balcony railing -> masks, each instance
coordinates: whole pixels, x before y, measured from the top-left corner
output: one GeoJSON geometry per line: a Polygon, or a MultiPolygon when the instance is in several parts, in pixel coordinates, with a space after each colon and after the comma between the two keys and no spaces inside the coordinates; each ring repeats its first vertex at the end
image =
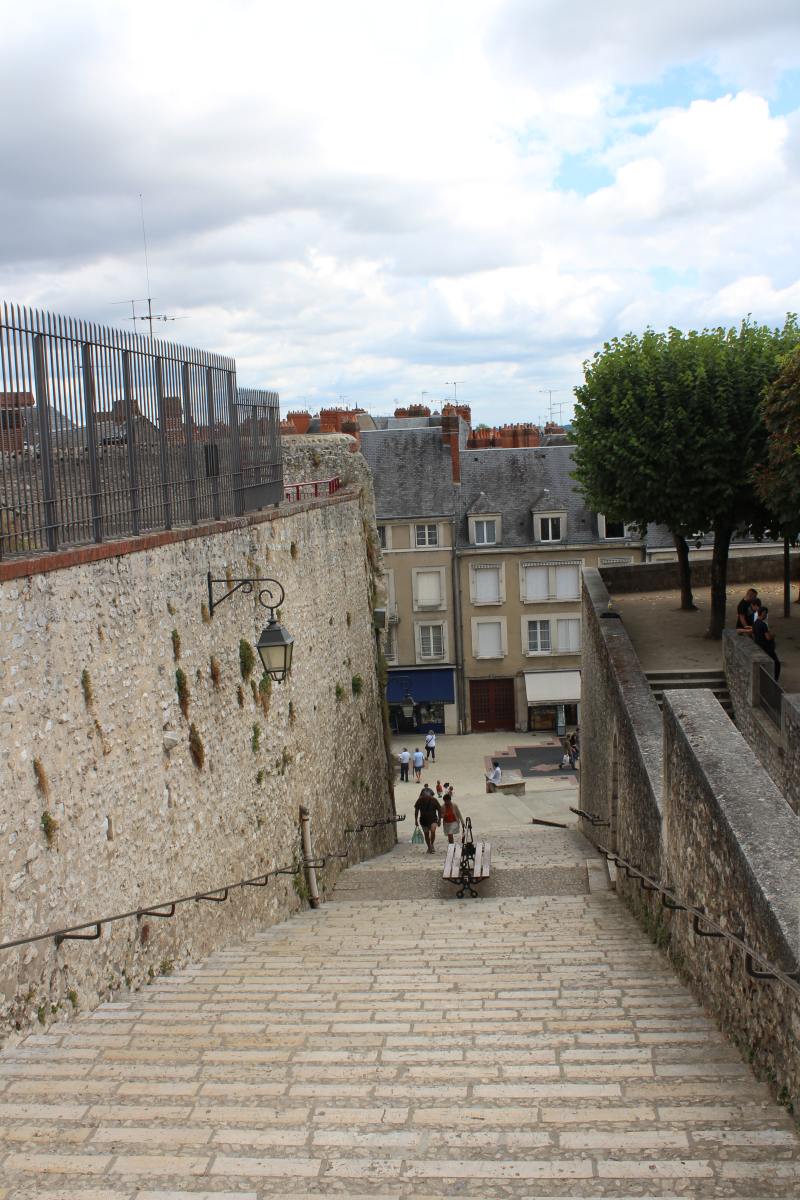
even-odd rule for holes
{"type": "Polygon", "coordinates": [[[324,480],[308,481],[294,484],[284,485],[284,501],[290,503],[294,503],[309,499],[335,494],[341,488],[341,481],[339,477],[333,477],[324,480]]]}

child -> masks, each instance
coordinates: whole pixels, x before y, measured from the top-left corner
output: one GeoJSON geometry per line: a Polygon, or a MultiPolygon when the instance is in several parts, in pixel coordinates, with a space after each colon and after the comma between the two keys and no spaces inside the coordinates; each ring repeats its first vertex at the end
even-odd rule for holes
{"type": "Polygon", "coordinates": [[[437,797],[441,798],[443,794],[443,790],[442,785],[440,780],[436,780],[436,791],[437,797]]]}

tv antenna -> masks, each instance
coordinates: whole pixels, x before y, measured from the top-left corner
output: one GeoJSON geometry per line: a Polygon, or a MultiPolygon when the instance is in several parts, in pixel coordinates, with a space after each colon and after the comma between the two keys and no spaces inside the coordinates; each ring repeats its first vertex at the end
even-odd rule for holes
{"type": "Polygon", "coordinates": [[[143,201],[143,196],[140,192],[139,196],[146,275],[148,296],[144,298],[131,299],[112,302],[114,304],[126,304],[130,303],[132,311],[130,319],[134,322],[139,321],[148,321],[150,340],[154,338],[153,327],[153,321],[168,322],[185,319],[185,317],[177,317],[161,313],[154,313],[152,309],[152,300],[149,269],[149,260],[143,201]],[[147,312],[143,314],[137,313],[135,307],[137,303],[147,305],[147,312]]]}
{"type": "MultiPolygon", "coordinates": [[[[552,424],[553,421],[553,406],[552,395],[556,392],[564,390],[560,388],[540,388],[539,390],[540,394],[547,394],[549,398],[549,419],[552,424]]],[[[564,406],[563,403],[555,405],[559,410],[559,420],[561,410],[564,406]]]]}

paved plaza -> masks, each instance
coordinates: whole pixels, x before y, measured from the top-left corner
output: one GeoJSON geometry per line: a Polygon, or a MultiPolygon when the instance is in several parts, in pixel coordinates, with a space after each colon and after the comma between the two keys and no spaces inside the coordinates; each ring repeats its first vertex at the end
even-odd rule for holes
{"type": "MultiPolygon", "coordinates": [[[[399,826],[400,843],[392,852],[344,873],[331,901],[86,1015],[24,1040],[0,1054],[0,1200],[247,1200],[312,1197],[599,1197],[788,1198],[800,1195],[800,1148],[790,1119],[715,1028],[607,885],[602,862],[576,830],[531,825],[531,817],[567,821],[578,793],[574,777],[531,779],[524,797],[487,796],[481,789],[484,759],[511,744],[546,744],[530,735],[440,738],[436,762],[424,775],[455,781],[457,803],[495,847],[491,895],[459,901],[441,887],[442,843],[433,857],[409,843],[414,817],[399,826]]],[[[419,786],[398,784],[398,810],[411,814],[419,786]]]]}

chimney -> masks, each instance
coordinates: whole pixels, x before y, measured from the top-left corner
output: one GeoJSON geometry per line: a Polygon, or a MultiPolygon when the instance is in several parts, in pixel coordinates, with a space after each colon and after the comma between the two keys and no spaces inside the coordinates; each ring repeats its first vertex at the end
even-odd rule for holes
{"type": "Polygon", "coordinates": [[[450,448],[452,479],[454,483],[460,484],[460,458],[459,435],[459,417],[455,415],[443,415],[441,425],[443,445],[448,444],[450,448]]]}

